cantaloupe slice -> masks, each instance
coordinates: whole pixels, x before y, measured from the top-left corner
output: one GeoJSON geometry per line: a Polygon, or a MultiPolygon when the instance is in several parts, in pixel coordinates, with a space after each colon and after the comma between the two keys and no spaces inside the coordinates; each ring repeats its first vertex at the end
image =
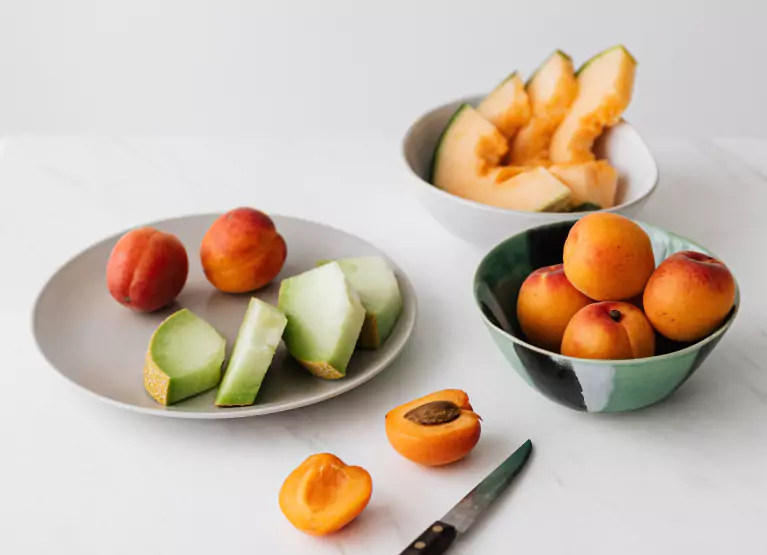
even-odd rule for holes
{"type": "Polygon", "coordinates": [[[316,376],[327,379],[338,379],[344,377],[362,328],[365,317],[365,310],[357,294],[336,262],[332,262],[286,279],[281,282],[278,298],[278,307],[287,317],[288,322],[282,338],[289,352],[299,363],[316,376]]]}
{"type": "Polygon", "coordinates": [[[558,209],[569,203],[570,189],[543,168],[526,168],[500,167],[500,161],[508,149],[506,140],[496,128],[469,105],[462,105],[452,117],[442,135],[435,152],[432,177],[432,184],[459,197],[489,205],[508,209],[530,211],[545,211],[558,209]]]}
{"type": "Polygon", "coordinates": [[[221,378],[221,369],[224,361],[226,341],[210,324],[187,309],[181,309],[170,316],[161,323],[151,337],[143,371],[144,388],[159,404],[170,405],[213,388],[218,384],[221,378]]]}
{"type": "Polygon", "coordinates": [[[478,113],[490,122],[508,139],[512,138],[517,132],[521,128],[529,122],[531,117],[531,109],[529,99],[522,80],[518,74],[514,72],[483,99],[477,107],[478,113]]]}
{"type": "Polygon", "coordinates": [[[619,122],[632,97],[636,66],[636,61],[623,46],[616,46],[599,54],[584,64],[577,73],[578,87],[578,94],[570,109],[561,124],[554,133],[549,150],[549,157],[553,163],[578,163],[594,160],[592,148],[594,142],[604,129],[619,122]]]}
{"type": "Polygon", "coordinates": [[[591,204],[595,205],[602,209],[614,207],[618,180],[618,172],[605,159],[577,164],[571,164],[553,165],[548,168],[550,172],[558,178],[571,189],[571,205],[576,211],[580,205],[591,204]]]}
{"type": "Polygon", "coordinates": [[[571,58],[557,49],[533,74],[526,87],[532,111],[532,118],[516,135],[511,146],[510,161],[511,165],[530,165],[539,164],[547,159],[549,145],[553,134],[566,115],[577,94],[578,87],[571,58]]]}

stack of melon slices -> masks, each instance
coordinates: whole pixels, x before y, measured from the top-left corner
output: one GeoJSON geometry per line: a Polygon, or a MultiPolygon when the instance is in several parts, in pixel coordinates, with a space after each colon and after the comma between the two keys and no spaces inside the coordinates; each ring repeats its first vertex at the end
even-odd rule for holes
{"type": "Polygon", "coordinates": [[[164,320],[153,334],[147,352],[143,374],[145,390],[161,405],[171,405],[219,386],[214,403],[222,407],[253,405],[281,341],[295,360],[317,377],[328,379],[342,379],[355,349],[379,349],[392,334],[403,308],[403,299],[396,276],[385,260],[378,256],[364,256],[321,262],[318,267],[285,279],[281,282],[277,307],[251,297],[225,371],[221,372],[226,356],[226,341],[213,326],[188,309],[181,309],[164,320]]]}
{"type": "Polygon", "coordinates": [[[606,160],[597,160],[591,149],[595,140],[608,128],[618,123],[631,100],[637,62],[623,46],[616,46],[593,57],[576,72],[570,57],[558,50],[539,67],[525,85],[517,72],[512,74],[482,100],[476,108],[466,104],[459,107],[445,127],[435,150],[431,180],[434,185],[454,195],[481,203],[508,209],[527,211],[573,211],[611,207],[615,205],[618,173],[606,160]]]}

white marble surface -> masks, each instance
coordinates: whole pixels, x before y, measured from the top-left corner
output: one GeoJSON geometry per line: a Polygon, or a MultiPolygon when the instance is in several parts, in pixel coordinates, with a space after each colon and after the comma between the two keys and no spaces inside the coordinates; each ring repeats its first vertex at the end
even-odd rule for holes
{"type": "Polygon", "coordinates": [[[742,289],[743,308],[731,331],[694,377],[670,400],[647,410],[621,415],[580,414],[550,403],[524,384],[508,367],[484,329],[471,300],[470,283],[480,251],[449,236],[412,203],[404,187],[396,140],[290,139],[239,140],[17,137],[0,142],[0,245],[3,289],[0,329],[4,354],[0,378],[0,553],[104,555],[241,553],[245,552],[392,555],[452,505],[526,438],[532,438],[537,451],[522,477],[453,553],[713,554],[766,552],[767,464],[767,293],[764,286],[767,188],[767,142],[740,140],[690,142],[650,140],[661,169],[661,186],[641,216],[646,220],[694,238],[716,251],[736,273],[742,289]],[[98,239],[139,223],[181,214],[228,209],[242,204],[320,221],[357,234],[388,252],[409,274],[418,292],[420,315],[411,344],[396,364],[365,386],[328,402],[293,412],[241,420],[202,422],[173,420],[129,413],[84,395],[60,378],[37,353],[30,329],[31,310],[38,290],[61,263],[98,239]],[[386,442],[382,417],[389,408],[422,394],[446,387],[464,388],[484,420],[483,437],[470,457],[451,467],[425,470],[399,457],[386,442]],[[314,539],[293,529],[277,508],[277,492],[285,476],[309,454],[327,450],[372,472],[375,488],[369,508],[347,529],[327,539],[314,539]]]}

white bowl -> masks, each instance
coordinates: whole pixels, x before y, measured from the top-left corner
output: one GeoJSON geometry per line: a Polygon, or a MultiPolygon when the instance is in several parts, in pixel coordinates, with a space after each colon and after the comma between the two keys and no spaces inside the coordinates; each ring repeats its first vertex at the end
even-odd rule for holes
{"type": "MultiPolygon", "coordinates": [[[[441,106],[423,115],[408,130],[403,141],[403,153],[413,187],[425,209],[450,233],[469,242],[488,247],[526,229],[548,223],[577,218],[589,212],[573,212],[559,213],[518,211],[490,206],[461,198],[441,190],[428,181],[433,154],[438,140],[450,117],[463,102],[477,106],[482,97],[471,97],[441,106]]],[[[657,165],[649,149],[637,132],[629,123],[623,121],[604,132],[594,145],[594,151],[598,158],[605,158],[620,172],[617,195],[618,205],[602,211],[616,212],[634,219],[656,188],[658,180],[657,165]]]]}

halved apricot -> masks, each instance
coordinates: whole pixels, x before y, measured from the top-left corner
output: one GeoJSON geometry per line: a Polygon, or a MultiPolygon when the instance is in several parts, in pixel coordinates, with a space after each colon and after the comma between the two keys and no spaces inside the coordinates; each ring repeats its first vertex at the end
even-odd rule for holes
{"type": "Polygon", "coordinates": [[[348,524],[362,512],[369,502],[372,492],[372,480],[370,474],[361,467],[347,465],[340,459],[334,455],[326,453],[311,455],[287,477],[281,488],[279,495],[279,504],[283,513],[294,526],[305,533],[319,536],[336,532],[348,524]]]}
{"type": "Polygon", "coordinates": [[[438,466],[452,463],[466,456],[475,446],[480,438],[481,430],[480,417],[474,411],[465,392],[455,389],[445,389],[420,398],[400,406],[387,413],[385,423],[387,438],[394,449],[402,456],[416,463],[428,466],[438,466]]]}

